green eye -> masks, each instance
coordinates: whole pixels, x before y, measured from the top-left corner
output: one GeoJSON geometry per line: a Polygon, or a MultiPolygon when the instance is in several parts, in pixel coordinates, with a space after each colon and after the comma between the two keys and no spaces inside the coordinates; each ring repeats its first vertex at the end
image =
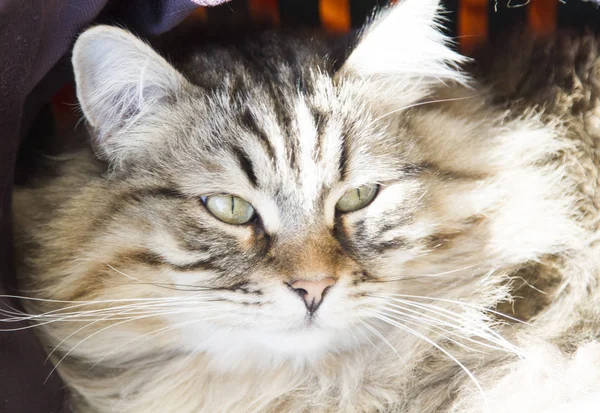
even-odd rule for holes
{"type": "Polygon", "coordinates": [[[230,195],[213,195],[202,199],[207,209],[217,218],[222,221],[230,224],[239,225],[250,222],[255,217],[255,210],[248,202],[238,197],[230,195]]]}
{"type": "Polygon", "coordinates": [[[336,205],[336,209],[341,212],[351,212],[359,210],[365,207],[374,199],[377,194],[378,189],[378,185],[364,185],[347,192],[340,198],[336,205]]]}

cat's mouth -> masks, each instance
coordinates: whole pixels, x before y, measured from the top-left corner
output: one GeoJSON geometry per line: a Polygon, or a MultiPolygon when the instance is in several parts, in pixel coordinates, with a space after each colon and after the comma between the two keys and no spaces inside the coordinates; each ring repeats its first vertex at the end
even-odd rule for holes
{"type": "Polygon", "coordinates": [[[315,312],[307,312],[300,326],[289,331],[293,332],[314,331],[323,329],[327,329],[319,321],[319,315],[315,312]]]}

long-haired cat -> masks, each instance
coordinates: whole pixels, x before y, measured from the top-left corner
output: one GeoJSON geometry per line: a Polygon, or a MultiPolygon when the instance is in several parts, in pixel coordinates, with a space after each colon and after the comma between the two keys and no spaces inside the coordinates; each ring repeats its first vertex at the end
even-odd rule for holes
{"type": "Polygon", "coordinates": [[[324,412],[592,412],[600,401],[599,177],[600,169],[600,53],[595,37],[566,37],[537,48],[524,41],[511,59],[499,54],[477,81],[469,73],[467,60],[450,49],[440,29],[438,0],[405,0],[380,14],[364,29],[344,59],[332,57],[327,38],[268,32],[225,45],[206,45],[171,63],[135,36],[119,28],[102,26],[87,29],[79,38],[72,53],[79,101],[92,134],[93,149],[56,159],[54,173],[16,191],[13,208],[23,304],[36,328],[56,369],[67,384],[75,413],[324,412]]]}

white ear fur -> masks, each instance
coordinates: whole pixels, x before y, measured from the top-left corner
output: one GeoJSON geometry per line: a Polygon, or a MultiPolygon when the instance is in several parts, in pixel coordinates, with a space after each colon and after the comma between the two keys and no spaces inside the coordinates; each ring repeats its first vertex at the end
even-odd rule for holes
{"type": "Polygon", "coordinates": [[[158,104],[170,98],[176,98],[183,85],[187,83],[182,75],[148,45],[130,33],[119,28],[107,26],[97,26],[86,31],[79,37],[74,47],[72,60],[77,87],[77,96],[85,117],[95,130],[100,141],[114,130],[128,126],[144,115],[157,109],[158,104]]]}
{"type": "Polygon", "coordinates": [[[421,82],[450,80],[462,83],[466,81],[465,77],[458,69],[458,65],[467,59],[447,47],[448,38],[440,31],[439,18],[439,0],[404,0],[380,13],[364,31],[355,49],[342,67],[342,71],[354,72],[361,76],[394,74],[399,73],[407,76],[407,81],[413,79],[421,82]]]}

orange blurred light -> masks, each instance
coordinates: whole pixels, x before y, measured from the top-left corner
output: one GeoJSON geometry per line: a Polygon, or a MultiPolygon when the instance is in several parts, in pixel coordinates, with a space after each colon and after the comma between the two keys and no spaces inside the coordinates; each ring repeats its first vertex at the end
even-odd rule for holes
{"type": "Polygon", "coordinates": [[[461,53],[468,55],[481,45],[487,41],[488,35],[489,20],[488,15],[488,0],[459,0],[457,34],[461,53]]]}

